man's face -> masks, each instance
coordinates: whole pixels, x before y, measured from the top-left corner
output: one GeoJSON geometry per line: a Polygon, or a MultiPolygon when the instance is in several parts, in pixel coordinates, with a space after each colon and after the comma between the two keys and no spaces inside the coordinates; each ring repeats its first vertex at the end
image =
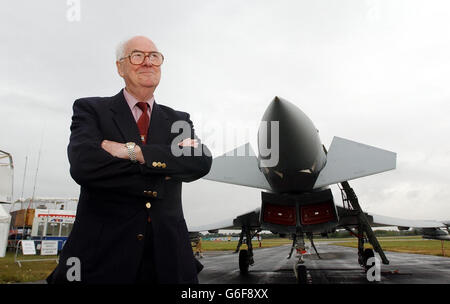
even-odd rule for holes
{"type": "MultiPolygon", "coordinates": [[[[141,88],[156,88],[159,83],[161,75],[161,71],[160,66],[155,66],[151,64],[149,59],[147,56],[141,65],[135,65],[131,64],[129,58],[124,59],[116,62],[119,74],[124,78],[127,86],[129,85],[141,88]]],[[[134,51],[151,52],[158,51],[154,43],[145,37],[135,37],[127,43],[124,56],[128,56],[134,51]]]]}

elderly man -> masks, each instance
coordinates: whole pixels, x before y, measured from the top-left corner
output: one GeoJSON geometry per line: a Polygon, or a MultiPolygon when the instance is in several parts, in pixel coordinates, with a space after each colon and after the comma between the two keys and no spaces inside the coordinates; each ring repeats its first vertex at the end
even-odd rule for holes
{"type": "Polygon", "coordinates": [[[76,218],[72,231],[60,255],[59,265],[47,279],[49,283],[71,282],[92,283],[198,283],[197,274],[202,266],[193,256],[181,202],[181,192],[182,182],[189,182],[200,178],[208,173],[212,162],[209,150],[196,138],[188,114],[156,103],[153,94],[160,81],[161,68],[164,58],[152,41],[145,37],[136,36],[118,46],[116,63],[118,72],[125,82],[125,88],[113,97],[96,97],[79,99],[74,102],[70,141],[68,148],[71,175],[81,188],[76,218]],[[190,127],[188,132],[172,133],[172,124],[181,122],[190,127]]]}

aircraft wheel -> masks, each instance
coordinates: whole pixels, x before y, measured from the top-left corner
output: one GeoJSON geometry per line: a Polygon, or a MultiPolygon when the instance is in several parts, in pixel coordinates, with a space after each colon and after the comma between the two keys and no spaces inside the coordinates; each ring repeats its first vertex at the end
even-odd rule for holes
{"type": "Polygon", "coordinates": [[[239,255],[239,266],[240,272],[243,276],[244,275],[248,274],[250,262],[249,264],[249,255],[247,250],[240,250],[239,255]]]}
{"type": "Polygon", "coordinates": [[[306,267],[307,266],[299,264],[301,265],[297,265],[297,283],[300,284],[307,284],[307,274],[306,267]]]}
{"type": "Polygon", "coordinates": [[[368,248],[364,250],[363,255],[363,266],[366,272],[374,265],[367,265],[367,261],[370,260],[368,259],[375,256],[374,253],[373,249],[370,249],[368,248]]]}

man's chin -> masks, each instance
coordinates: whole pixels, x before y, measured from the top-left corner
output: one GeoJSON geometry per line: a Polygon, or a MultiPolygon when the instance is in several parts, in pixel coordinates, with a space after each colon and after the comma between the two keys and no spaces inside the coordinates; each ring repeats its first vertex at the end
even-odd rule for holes
{"type": "Polygon", "coordinates": [[[153,81],[143,81],[139,83],[140,86],[148,88],[156,88],[154,87],[158,86],[159,82],[153,81]]]}

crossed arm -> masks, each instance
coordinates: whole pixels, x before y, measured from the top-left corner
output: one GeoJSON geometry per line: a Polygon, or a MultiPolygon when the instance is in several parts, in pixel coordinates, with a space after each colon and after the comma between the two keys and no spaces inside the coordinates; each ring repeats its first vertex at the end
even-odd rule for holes
{"type": "MultiPolygon", "coordinates": [[[[125,147],[125,143],[120,143],[112,141],[107,140],[103,140],[101,144],[102,149],[103,149],[110,154],[115,157],[128,160],[130,159],[127,148],[125,147]]],[[[188,138],[177,144],[181,147],[191,147],[198,148],[198,140],[188,138]]],[[[145,159],[140,146],[136,144],[135,151],[137,161],[141,164],[145,164],[145,159]]]]}
{"type": "MultiPolygon", "coordinates": [[[[169,177],[188,182],[200,178],[208,173],[212,162],[211,154],[202,152],[202,156],[183,156],[177,157],[172,154],[170,145],[158,144],[136,145],[135,152],[139,163],[134,163],[129,160],[128,152],[125,144],[109,140],[105,140],[98,124],[98,115],[88,100],[80,99],[75,102],[73,107],[74,113],[72,120],[70,142],[68,148],[68,153],[70,164],[70,172],[74,180],[82,186],[113,190],[141,195],[143,190],[147,189],[149,184],[158,180],[163,180],[169,177]],[[163,161],[167,164],[166,168],[151,166],[155,160],[163,161]]],[[[201,149],[210,152],[205,146],[200,144],[194,139],[188,138],[177,144],[181,147],[189,147],[193,150],[201,149]]],[[[195,138],[195,134],[191,137],[195,138]]]]}

